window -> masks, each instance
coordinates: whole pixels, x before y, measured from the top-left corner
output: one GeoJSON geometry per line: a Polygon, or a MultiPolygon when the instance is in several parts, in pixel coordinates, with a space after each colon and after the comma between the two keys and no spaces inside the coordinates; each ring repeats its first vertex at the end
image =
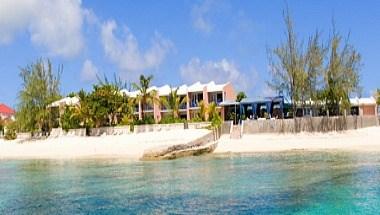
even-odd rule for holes
{"type": "Polygon", "coordinates": [[[191,100],[190,107],[197,107],[199,106],[199,102],[203,100],[203,93],[194,93],[192,94],[191,95],[191,100]]]}

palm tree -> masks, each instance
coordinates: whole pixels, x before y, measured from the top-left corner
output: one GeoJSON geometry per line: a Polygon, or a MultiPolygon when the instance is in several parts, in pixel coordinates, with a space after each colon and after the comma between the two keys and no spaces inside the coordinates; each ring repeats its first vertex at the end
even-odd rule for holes
{"type": "Polygon", "coordinates": [[[158,102],[157,96],[157,92],[156,90],[152,90],[148,91],[151,82],[153,78],[152,74],[146,77],[144,75],[140,75],[139,82],[139,84],[135,83],[132,83],[132,87],[140,92],[138,96],[136,97],[136,101],[140,103],[141,105],[141,115],[144,120],[144,109],[149,105],[153,105],[153,104],[158,102]]]}
{"type": "Polygon", "coordinates": [[[209,104],[207,112],[208,112],[208,120],[211,121],[211,126],[214,128],[219,128],[221,126],[222,120],[220,116],[218,109],[217,111],[217,106],[215,102],[211,102],[213,103],[209,104]]]}
{"type": "Polygon", "coordinates": [[[206,103],[202,100],[199,102],[198,103],[199,108],[200,106],[199,113],[199,117],[200,117],[202,121],[206,121],[208,117],[207,116],[207,107],[206,103]]]}
{"type": "Polygon", "coordinates": [[[187,98],[186,97],[182,97],[182,99],[178,94],[178,88],[175,89],[171,88],[171,91],[168,97],[164,97],[161,99],[164,106],[168,109],[172,110],[173,118],[176,119],[179,117],[179,110],[181,106],[187,102],[187,98]]]}

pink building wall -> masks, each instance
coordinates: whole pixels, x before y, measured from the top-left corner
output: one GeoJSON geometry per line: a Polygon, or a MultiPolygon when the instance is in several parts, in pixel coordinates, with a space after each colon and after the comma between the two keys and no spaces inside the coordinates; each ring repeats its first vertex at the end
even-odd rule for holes
{"type": "Polygon", "coordinates": [[[225,92],[225,98],[223,99],[228,100],[234,101],[236,100],[236,96],[235,92],[231,83],[229,82],[230,83],[226,84],[227,85],[223,87],[223,91],[225,92]]]}

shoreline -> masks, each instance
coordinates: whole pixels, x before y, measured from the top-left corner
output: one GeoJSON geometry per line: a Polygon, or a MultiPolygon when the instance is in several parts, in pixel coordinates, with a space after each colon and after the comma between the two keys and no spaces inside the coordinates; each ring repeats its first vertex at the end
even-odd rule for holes
{"type": "MultiPolygon", "coordinates": [[[[35,140],[23,143],[17,143],[17,141],[8,141],[0,140],[0,160],[20,160],[43,159],[114,159],[139,160],[142,156],[145,150],[151,149],[156,147],[169,146],[187,142],[207,134],[208,130],[202,129],[191,129],[187,130],[177,130],[110,136],[90,137],[63,137],[40,140],[35,140]]],[[[290,133],[280,134],[246,134],[240,139],[230,139],[230,135],[222,135],[213,154],[248,154],[265,152],[312,151],[336,151],[359,152],[380,152],[380,127],[370,127],[356,130],[349,130],[341,132],[317,133],[300,133],[294,134],[290,133]]]]}

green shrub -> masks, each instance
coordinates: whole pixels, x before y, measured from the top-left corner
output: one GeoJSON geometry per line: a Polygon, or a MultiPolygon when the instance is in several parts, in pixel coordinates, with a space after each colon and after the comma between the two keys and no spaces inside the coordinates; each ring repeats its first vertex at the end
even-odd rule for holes
{"type": "Polygon", "coordinates": [[[159,124],[167,124],[178,123],[182,123],[186,120],[179,118],[175,118],[172,116],[165,116],[160,120],[159,124]]]}
{"type": "Polygon", "coordinates": [[[191,122],[203,122],[202,118],[198,116],[193,117],[190,121],[191,122]]]}
{"type": "Polygon", "coordinates": [[[9,124],[6,127],[6,131],[4,137],[7,140],[13,140],[17,138],[16,130],[16,126],[14,122],[9,124]]]}
{"type": "Polygon", "coordinates": [[[0,134],[3,134],[4,130],[4,123],[2,119],[1,118],[0,116],[0,134]]]}
{"type": "Polygon", "coordinates": [[[130,125],[134,123],[134,119],[131,117],[127,115],[124,115],[121,121],[120,120],[120,125],[130,125]]]}
{"type": "Polygon", "coordinates": [[[147,116],[145,117],[141,120],[136,120],[134,124],[135,125],[140,125],[151,124],[155,124],[155,121],[153,116],[147,116]]]}
{"type": "Polygon", "coordinates": [[[79,115],[76,115],[74,111],[75,111],[74,108],[68,107],[67,106],[62,116],[61,117],[61,121],[62,129],[66,131],[67,131],[70,129],[75,129],[80,128],[80,120],[78,116],[79,115]]]}

